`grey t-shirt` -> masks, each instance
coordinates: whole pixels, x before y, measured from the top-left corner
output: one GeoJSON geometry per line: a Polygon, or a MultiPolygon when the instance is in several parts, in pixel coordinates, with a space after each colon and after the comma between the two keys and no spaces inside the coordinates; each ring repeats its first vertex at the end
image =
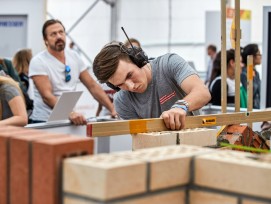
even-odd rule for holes
{"type": "MultiPolygon", "coordinates": [[[[152,69],[152,81],[148,85],[147,90],[143,93],[136,93],[122,90],[118,92],[114,95],[114,104],[117,112],[119,116],[123,119],[130,119],[155,118],[159,117],[165,111],[169,110],[174,103],[178,100],[182,99],[187,94],[179,87],[183,80],[192,75],[197,75],[197,72],[182,58],[176,54],[167,54],[157,58],[150,62],[152,69]]],[[[197,111],[193,111],[193,113],[189,112],[188,115],[197,115],[200,113],[197,111]]]]}
{"type": "Polygon", "coordinates": [[[5,119],[13,116],[12,112],[9,106],[8,102],[14,98],[15,97],[20,95],[20,94],[19,90],[15,87],[9,84],[0,84],[0,98],[2,105],[2,119],[5,119]]]}

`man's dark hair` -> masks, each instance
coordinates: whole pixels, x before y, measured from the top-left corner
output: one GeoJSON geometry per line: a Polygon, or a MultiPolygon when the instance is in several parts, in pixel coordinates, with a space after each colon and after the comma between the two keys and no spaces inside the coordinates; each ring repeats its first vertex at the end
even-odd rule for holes
{"type": "Polygon", "coordinates": [[[217,50],[216,46],[211,44],[211,46],[210,44],[207,48],[208,50],[212,50],[212,51],[216,52],[217,50]]]}
{"type": "Polygon", "coordinates": [[[100,83],[103,83],[108,82],[109,78],[116,72],[119,62],[119,60],[123,60],[128,62],[132,62],[127,53],[123,52],[121,46],[119,46],[115,44],[116,45],[107,45],[103,48],[102,49],[95,58],[93,64],[93,71],[100,83]]]}
{"type": "Polygon", "coordinates": [[[65,28],[61,21],[56,19],[49,19],[51,20],[47,20],[44,24],[42,29],[43,39],[46,40],[47,39],[46,32],[47,27],[54,24],[58,23],[61,24],[64,29],[65,32],[65,28]]]}
{"type": "Polygon", "coordinates": [[[258,54],[259,48],[257,44],[249,44],[247,45],[243,48],[242,52],[241,56],[242,55],[243,62],[246,66],[247,64],[247,56],[250,55],[256,56],[257,52],[258,54]]]}

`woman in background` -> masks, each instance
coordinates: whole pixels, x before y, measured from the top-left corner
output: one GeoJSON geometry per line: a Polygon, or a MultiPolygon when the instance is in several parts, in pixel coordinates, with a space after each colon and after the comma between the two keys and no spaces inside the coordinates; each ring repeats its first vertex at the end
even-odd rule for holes
{"type": "MultiPolygon", "coordinates": [[[[216,57],[213,63],[213,67],[210,80],[209,87],[209,88],[212,98],[210,102],[214,105],[221,105],[221,52],[219,52],[216,56],[216,57]]],[[[226,80],[227,84],[227,104],[233,106],[235,99],[234,94],[235,96],[235,53],[233,49],[229,49],[231,50],[227,50],[227,76],[226,80]]]]}
{"type": "Polygon", "coordinates": [[[242,56],[244,64],[241,74],[241,81],[242,85],[246,90],[247,84],[247,57],[250,55],[254,56],[253,57],[253,108],[259,109],[260,107],[260,95],[261,81],[259,75],[259,73],[255,68],[256,65],[260,65],[261,63],[261,54],[259,48],[257,44],[249,44],[243,48],[242,56]]]}
{"type": "Polygon", "coordinates": [[[23,50],[19,50],[14,56],[12,62],[13,65],[17,71],[21,81],[24,86],[25,90],[27,91],[29,87],[29,79],[28,74],[30,61],[32,57],[32,53],[31,49],[21,49],[23,50]]]}
{"type": "Polygon", "coordinates": [[[29,76],[28,76],[30,60],[32,59],[32,53],[31,49],[21,49],[23,50],[19,50],[14,56],[12,62],[13,66],[16,70],[20,79],[21,83],[21,89],[23,90],[24,100],[25,98],[26,107],[28,115],[29,117],[32,113],[33,109],[33,100],[30,98],[33,98],[33,90],[30,89],[29,82],[29,76]]]}
{"type": "Polygon", "coordinates": [[[27,125],[28,121],[28,117],[27,114],[24,100],[23,95],[19,86],[17,82],[15,82],[12,78],[5,76],[0,76],[0,126],[12,125],[17,126],[23,126],[27,125]]]}

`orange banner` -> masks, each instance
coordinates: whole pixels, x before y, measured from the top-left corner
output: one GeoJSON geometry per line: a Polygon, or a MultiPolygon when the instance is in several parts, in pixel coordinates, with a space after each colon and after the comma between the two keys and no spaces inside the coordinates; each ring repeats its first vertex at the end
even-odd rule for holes
{"type": "MultiPolygon", "coordinates": [[[[243,20],[251,20],[251,11],[249,10],[240,10],[240,19],[243,20]]],[[[231,8],[227,8],[226,15],[227,18],[232,18],[234,17],[234,13],[235,9],[231,8]]]]}

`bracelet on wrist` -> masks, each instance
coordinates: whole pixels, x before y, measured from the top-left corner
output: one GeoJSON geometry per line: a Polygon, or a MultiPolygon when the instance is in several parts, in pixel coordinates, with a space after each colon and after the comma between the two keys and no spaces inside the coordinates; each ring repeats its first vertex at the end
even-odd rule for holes
{"type": "Polygon", "coordinates": [[[184,105],[182,105],[174,104],[171,108],[171,109],[174,108],[179,108],[183,109],[186,113],[188,112],[188,108],[184,105]]]}
{"type": "Polygon", "coordinates": [[[189,110],[189,104],[186,100],[182,99],[183,100],[178,100],[174,103],[178,105],[182,105],[186,106],[188,112],[189,110]]]}

